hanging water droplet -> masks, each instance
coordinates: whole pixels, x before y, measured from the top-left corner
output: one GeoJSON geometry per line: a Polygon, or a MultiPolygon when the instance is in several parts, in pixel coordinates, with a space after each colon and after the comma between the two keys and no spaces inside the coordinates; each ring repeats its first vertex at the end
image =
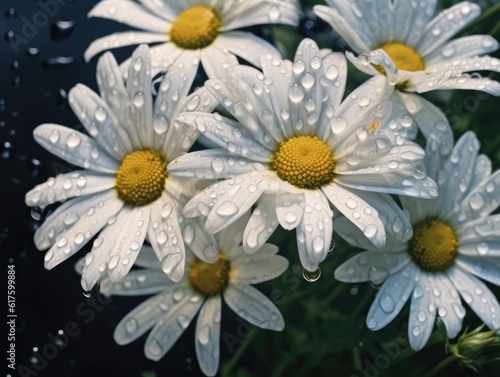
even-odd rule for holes
{"type": "Polygon", "coordinates": [[[321,274],[321,270],[318,266],[318,269],[312,272],[307,270],[304,267],[302,273],[305,280],[309,282],[315,282],[320,278],[321,274]]]}

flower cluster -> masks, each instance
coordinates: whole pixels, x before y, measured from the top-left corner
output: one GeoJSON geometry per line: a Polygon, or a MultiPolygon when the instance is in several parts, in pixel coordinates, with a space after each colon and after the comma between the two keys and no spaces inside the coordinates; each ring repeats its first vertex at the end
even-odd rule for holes
{"type": "Polygon", "coordinates": [[[500,304],[482,280],[500,286],[500,216],[494,213],[500,202],[500,174],[485,155],[478,155],[480,146],[474,132],[465,132],[455,144],[453,132],[444,113],[421,93],[446,89],[474,89],[500,96],[500,83],[471,71],[500,71],[500,60],[484,55],[498,49],[498,41],[485,34],[449,39],[480,14],[479,6],[465,1],[434,15],[437,1],[408,2],[396,0],[326,0],[326,5],[316,5],[313,12],[328,23],[350,49],[344,53],[320,48],[314,39],[301,40],[291,61],[283,57],[284,51],[249,31],[248,26],[266,24],[296,26],[303,15],[295,0],[220,0],[160,1],[102,0],[90,11],[89,17],[109,18],[141,30],[116,33],[94,41],[84,53],[87,60],[107,49],[140,43],[128,60],[118,64],[110,51],[103,54],[96,65],[99,94],[80,83],[69,92],[69,103],[87,133],[54,124],[43,124],[34,129],[34,139],[51,153],[82,169],[50,178],[26,194],[26,205],[41,207],[64,201],[35,232],[35,245],[45,253],[45,267],[49,270],[93,242],[81,265],[81,286],[89,291],[99,282],[104,295],[154,295],[127,315],[116,327],[114,338],[120,345],[132,342],[151,329],[144,348],[146,358],[160,360],[197,315],[195,347],[201,371],[212,377],[219,367],[221,298],[240,316],[257,327],[281,331],[285,322],[278,308],[252,285],[276,278],[288,268],[288,262],[269,241],[276,230],[295,231],[296,247],[304,273],[319,276],[320,266],[332,250],[334,234],[361,250],[335,269],[337,281],[382,284],[365,319],[370,330],[378,330],[390,323],[411,298],[408,327],[411,349],[421,350],[429,340],[437,316],[444,322],[449,339],[461,332],[467,304],[490,329],[500,328],[500,304]],[[373,77],[347,93],[348,64],[373,77]],[[192,148],[201,134],[204,141],[192,148]],[[161,75],[158,87],[152,80],[161,75]]]}

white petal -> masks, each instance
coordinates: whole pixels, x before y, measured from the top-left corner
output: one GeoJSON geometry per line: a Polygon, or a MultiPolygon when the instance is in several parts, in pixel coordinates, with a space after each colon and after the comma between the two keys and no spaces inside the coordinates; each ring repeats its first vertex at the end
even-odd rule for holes
{"type": "Polygon", "coordinates": [[[116,48],[132,45],[137,45],[143,43],[148,43],[165,42],[166,37],[164,33],[156,33],[132,31],[126,31],[124,32],[117,32],[94,40],[87,48],[84,53],[85,62],[88,62],[96,55],[103,51],[116,48]]]}
{"type": "Polygon", "coordinates": [[[205,219],[201,217],[195,218],[183,218],[182,223],[180,223],[182,230],[183,239],[185,243],[194,254],[200,259],[208,263],[213,263],[218,260],[219,254],[219,249],[213,235],[209,234],[205,229],[204,223],[205,219]]]}
{"type": "Polygon", "coordinates": [[[368,56],[365,52],[357,56],[350,51],[346,51],[345,54],[349,61],[360,71],[368,75],[386,77],[378,71],[374,67],[369,60],[368,56]]]}
{"type": "Polygon", "coordinates": [[[131,296],[155,294],[159,292],[163,291],[167,288],[175,286],[173,282],[166,278],[164,273],[160,271],[142,270],[135,270],[131,271],[125,276],[124,276],[120,282],[113,282],[108,278],[101,282],[100,291],[108,294],[126,296],[131,296]]]}
{"type": "Polygon", "coordinates": [[[274,206],[276,195],[269,195],[263,194],[257,202],[257,206],[254,211],[253,211],[245,229],[243,237],[243,245],[245,252],[250,254],[254,253],[261,248],[275,230],[279,223],[274,206]]]}
{"type": "Polygon", "coordinates": [[[127,206],[121,210],[120,216],[127,217],[128,220],[123,224],[121,228],[112,227],[115,232],[114,238],[115,242],[108,254],[108,273],[111,280],[115,282],[119,280],[126,275],[133,265],[146,237],[149,223],[150,210],[150,206],[134,207],[130,208],[127,206]]]}
{"type": "Polygon", "coordinates": [[[209,79],[213,79],[225,77],[229,68],[229,67],[239,64],[236,56],[226,50],[221,48],[214,44],[214,45],[207,47],[201,51],[201,62],[204,70],[206,74],[209,79]]]}
{"type": "Polygon", "coordinates": [[[184,10],[186,5],[184,1],[182,4],[180,4],[161,1],[151,0],[139,0],[142,5],[151,13],[171,22],[174,22],[179,14],[184,10]]]}
{"type": "Polygon", "coordinates": [[[492,171],[492,164],[491,159],[487,156],[482,154],[478,156],[476,163],[476,167],[473,172],[473,176],[469,186],[469,190],[467,193],[467,195],[474,189],[478,186],[491,175],[492,171]]]}
{"type": "Polygon", "coordinates": [[[68,95],[69,103],[73,111],[93,139],[111,156],[120,162],[132,149],[132,144],[126,132],[122,127],[119,119],[108,106],[106,102],[102,99],[93,91],[85,85],[78,84],[71,89],[68,95]]]}
{"type": "Polygon", "coordinates": [[[459,255],[456,259],[456,263],[461,269],[470,273],[480,278],[498,286],[500,286],[500,258],[491,256],[491,257],[482,255],[476,256],[469,256],[459,255]]]}
{"type": "Polygon", "coordinates": [[[147,244],[143,244],[141,251],[137,257],[135,262],[135,266],[145,268],[156,271],[161,271],[160,265],[153,248],[147,244]]]}
{"type": "Polygon", "coordinates": [[[383,247],[386,241],[386,237],[384,225],[379,217],[377,210],[368,203],[355,195],[338,184],[332,183],[332,184],[323,186],[322,189],[332,204],[354,224],[363,231],[363,234],[377,247],[383,247]]]}
{"type": "Polygon", "coordinates": [[[115,186],[115,176],[108,174],[96,173],[84,170],[78,170],[70,173],[62,174],[49,178],[46,182],[36,186],[26,194],[25,199],[26,205],[31,206],[44,206],[52,204],[59,201],[64,201],[70,198],[88,195],[108,190],[115,186]]]}
{"type": "Polygon", "coordinates": [[[457,289],[464,300],[484,323],[491,329],[498,329],[500,326],[500,321],[497,314],[500,313],[500,306],[496,298],[486,285],[481,281],[471,275],[464,272],[458,267],[452,266],[447,271],[447,273],[452,282],[457,289]]]}
{"type": "Polygon", "coordinates": [[[447,334],[450,339],[455,338],[460,331],[462,326],[462,321],[465,315],[465,309],[462,305],[458,292],[448,278],[445,273],[435,273],[431,282],[433,286],[432,292],[434,301],[437,308],[437,312],[439,316],[444,323],[447,330],[447,334]]]}
{"type": "Polygon", "coordinates": [[[434,90],[464,89],[477,90],[485,92],[495,96],[500,96],[500,83],[485,77],[477,77],[477,74],[471,75],[463,74],[459,77],[450,77],[452,70],[447,70],[449,71],[441,72],[436,75],[429,76],[429,80],[423,80],[415,85],[417,93],[423,93],[434,90]]]}
{"type": "Polygon", "coordinates": [[[258,162],[232,154],[226,150],[221,148],[214,148],[185,154],[180,156],[171,162],[167,167],[168,172],[177,176],[207,179],[230,178],[234,176],[248,173],[252,171],[261,171],[265,170],[266,166],[258,162]]]}
{"type": "MultiPolygon", "coordinates": [[[[436,8],[437,0],[424,0],[417,2],[411,2],[409,3],[405,0],[394,0],[394,14],[392,17],[394,20],[393,36],[401,40],[405,41],[406,45],[413,46],[417,44],[420,40],[425,27],[434,14],[436,8]]],[[[384,27],[382,22],[382,28],[384,27]]]]}
{"type": "Polygon", "coordinates": [[[432,285],[427,281],[426,274],[422,273],[416,282],[412,295],[412,296],[408,326],[408,332],[411,348],[416,351],[417,351],[423,348],[427,342],[432,332],[436,315],[436,307],[431,294],[432,285]]]}
{"type": "MultiPolygon", "coordinates": [[[[278,255],[271,255],[270,257],[268,252],[266,256],[261,258],[256,257],[260,256],[260,252],[255,252],[248,260],[244,257],[236,260],[232,265],[235,268],[230,280],[234,283],[256,284],[273,279],[281,275],[288,268],[289,264],[287,259],[278,255]]],[[[274,249],[277,253],[278,248],[273,245],[265,244],[264,247],[274,249]]]]}
{"type": "Polygon", "coordinates": [[[499,45],[495,38],[489,35],[471,35],[452,40],[445,45],[429,54],[425,58],[427,67],[431,67],[435,64],[437,64],[445,60],[452,60],[484,55],[496,51],[499,47],[499,45]]]}
{"type": "Polygon", "coordinates": [[[261,328],[270,330],[279,331],[283,330],[284,326],[284,320],[279,310],[269,299],[256,289],[249,285],[239,283],[229,284],[223,294],[224,300],[235,313],[252,324],[261,328]]]}
{"type": "Polygon", "coordinates": [[[280,224],[284,229],[289,230],[295,229],[299,224],[302,220],[304,213],[304,193],[299,194],[283,193],[276,196],[275,206],[276,210],[276,216],[280,224]]]}
{"type": "MultiPolygon", "coordinates": [[[[226,228],[220,231],[218,235],[218,244],[220,249],[226,251],[230,257],[232,255],[231,251],[236,247],[241,245],[244,232],[246,226],[250,217],[250,211],[247,211],[232,224],[230,228],[226,228]]],[[[240,254],[244,256],[244,253],[240,254]]]]}
{"type": "Polygon", "coordinates": [[[43,223],[36,231],[34,235],[34,243],[39,250],[45,250],[52,246],[55,242],[58,235],[64,232],[66,232],[88,211],[89,207],[95,206],[101,199],[101,195],[90,195],[70,200],[57,207],[57,209],[45,219],[43,223]]]}
{"type": "Polygon", "coordinates": [[[459,243],[458,251],[460,254],[474,256],[500,256],[500,215],[497,214],[486,217],[481,217],[473,221],[465,223],[455,230],[459,243]]]}
{"type": "Polygon", "coordinates": [[[42,124],[33,130],[33,135],[36,141],[43,147],[51,153],[70,163],[83,168],[106,173],[113,173],[118,170],[120,163],[105,152],[94,139],[88,136],[70,128],[54,124],[42,124]]]}
{"type": "Polygon", "coordinates": [[[210,233],[217,233],[240,218],[258,199],[263,192],[254,185],[255,176],[251,173],[248,174],[239,176],[225,182],[226,191],[217,198],[210,213],[208,214],[205,226],[210,233]]]}
{"type": "Polygon", "coordinates": [[[290,107],[290,115],[293,128],[296,135],[309,135],[314,133],[322,109],[323,91],[319,81],[324,76],[323,63],[319,49],[316,43],[310,39],[304,39],[299,45],[296,52],[292,70],[292,81],[288,89],[288,95],[290,107]]]}
{"type": "Polygon", "coordinates": [[[152,246],[164,272],[171,280],[178,282],[183,278],[185,266],[185,249],[183,237],[179,222],[179,218],[181,203],[172,198],[165,192],[161,198],[152,204],[148,232],[148,236],[152,246]]]}
{"type": "Polygon", "coordinates": [[[185,296],[176,302],[176,293],[173,294],[174,304],[162,318],[155,325],[148,337],[145,344],[144,350],[146,357],[152,360],[157,361],[166,354],[189,325],[193,318],[200,308],[204,300],[198,294],[184,288],[185,292],[185,296]]]}
{"type": "Polygon", "coordinates": [[[165,33],[169,28],[170,23],[156,16],[144,9],[144,7],[137,3],[129,1],[118,0],[116,1],[101,1],[94,6],[88,14],[88,17],[98,17],[112,20],[140,29],[158,32],[159,33],[165,33]]]}
{"type": "Polygon", "coordinates": [[[220,344],[221,310],[221,299],[220,295],[216,295],[207,299],[205,303],[201,309],[197,319],[195,337],[195,348],[198,361],[200,368],[205,375],[214,377],[217,372],[219,364],[220,344]]]}
{"type": "Polygon", "coordinates": [[[148,147],[152,147],[155,136],[153,132],[152,98],[151,93],[152,84],[151,83],[151,57],[149,53],[149,48],[145,45],[141,45],[134,51],[128,71],[128,77],[126,85],[127,92],[130,99],[128,110],[129,112],[128,129],[135,131],[139,138],[142,144],[134,146],[136,149],[148,147]]]}
{"type": "Polygon", "coordinates": [[[60,233],[51,249],[45,254],[45,268],[51,269],[67,259],[82,248],[91,238],[101,230],[108,221],[111,218],[121,210],[123,206],[123,202],[116,198],[115,190],[111,190],[98,194],[99,200],[96,205],[89,208],[85,215],[81,216],[79,220],[70,228],[65,233],[60,233]]]}
{"type": "Polygon", "coordinates": [[[461,29],[468,24],[480,14],[481,10],[480,5],[465,1],[464,1],[440,12],[435,18],[428,23],[421,37],[420,42],[417,46],[416,49],[420,55],[425,56],[438,48],[461,29]]]}
{"type": "Polygon", "coordinates": [[[369,329],[374,331],[383,328],[397,316],[409,298],[413,290],[415,283],[414,277],[417,270],[411,264],[395,274],[387,278],[378,292],[367,316],[367,325],[369,329]]]}
{"type": "Polygon", "coordinates": [[[374,284],[380,284],[388,277],[396,274],[411,261],[406,251],[399,252],[385,252],[379,251],[375,252],[369,251],[362,252],[355,255],[336,269],[334,275],[337,280],[350,283],[371,281],[374,284]]]}
{"type": "Polygon", "coordinates": [[[227,118],[223,118],[217,113],[213,114],[199,113],[182,113],[177,120],[195,127],[207,137],[211,140],[232,153],[261,162],[267,163],[271,156],[271,151],[264,147],[256,141],[254,137],[236,121],[227,118]]]}

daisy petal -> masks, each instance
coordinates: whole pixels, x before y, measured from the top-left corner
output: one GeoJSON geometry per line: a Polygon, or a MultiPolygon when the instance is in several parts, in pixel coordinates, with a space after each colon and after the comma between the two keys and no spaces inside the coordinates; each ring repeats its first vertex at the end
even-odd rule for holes
{"type": "Polygon", "coordinates": [[[177,294],[182,291],[176,291],[173,296],[174,304],[170,309],[156,324],[150,333],[145,343],[144,352],[147,358],[156,361],[160,360],[171,348],[189,325],[203,303],[203,299],[198,294],[184,288],[185,296],[176,302],[177,294]]]}
{"type": "Polygon", "coordinates": [[[442,47],[434,51],[426,56],[426,64],[428,68],[438,64],[445,60],[453,59],[454,60],[484,55],[496,51],[499,47],[499,45],[495,38],[489,35],[471,35],[452,40],[442,47]]]}
{"type": "Polygon", "coordinates": [[[74,165],[88,169],[106,173],[114,173],[118,170],[120,163],[109,155],[101,148],[97,142],[88,136],[70,128],[54,124],[42,124],[33,131],[34,138],[39,144],[51,153],[60,158],[74,165]]]}
{"type": "Polygon", "coordinates": [[[434,325],[436,314],[436,307],[433,301],[430,291],[433,287],[428,283],[423,280],[427,280],[425,276],[422,272],[416,281],[412,296],[408,326],[408,332],[410,345],[413,350],[417,351],[423,348],[427,342],[432,332],[434,325]]]}
{"type": "Polygon", "coordinates": [[[466,25],[476,18],[480,14],[481,10],[479,5],[466,1],[464,1],[440,12],[436,17],[427,24],[423,33],[420,39],[420,43],[416,46],[416,50],[421,56],[425,56],[429,54],[439,47],[466,25]]]}
{"type": "MultiPolygon", "coordinates": [[[[236,259],[233,264],[234,268],[234,276],[231,277],[231,281],[235,283],[252,284],[256,284],[273,279],[281,275],[288,268],[289,264],[287,259],[279,255],[273,255],[271,251],[265,252],[265,258],[256,258],[260,255],[260,251],[254,254],[249,258],[246,254],[242,253],[247,257],[236,259]]],[[[265,244],[263,248],[272,249],[275,254],[279,250],[276,246],[269,244],[265,244]]]]}
{"type": "Polygon", "coordinates": [[[108,221],[111,218],[121,210],[123,206],[123,202],[117,198],[114,189],[98,194],[99,200],[96,206],[91,207],[87,210],[86,215],[81,217],[74,225],[65,232],[60,234],[56,239],[54,244],[45,255],[45,267],[48,271],[70,257],[79,250],[96,234],[101,230],[108,221]]]}
{"type": "Polygon", "coordinates": [[[271,54],[278,55],[279,53],[274,46],[257,36],[249,32],[241,31],[231,31],[222,34],[216,39],[216,43],[222,48],[226,48],[232,53],[241,57],[251,64],[258,67],[260,66],[260,58],[266,54],[271,54]]]}
{"type": "Polygon", "coordinates": [[[69,104],[76,115],[89,134],[109,155],[121,162],[132,149],[132,145],[126,132],[122,128],[119,120],[101,97],[85,85],[78,84],[71,89],[68,95],[69,104]]]}
{"type": "Polygon", "coordinates": [[[444,323],[447,330],[447,334],[450,339],[455,338],[462,328],[462,321],[465,315],[465,309],[461,304],[459,295],[456,289],[445,274],[440,273],[434,274],[434,278],[432,282],[433,287],[432,292],[437,310],[439,316],[444,323]]]}
{"type": "Polygon", "coordinates": [[[181,4],[178,4],[161,1],[151,0],[139,0],[142,5],[151,13],[155,14],[164,19],[171,22],[174,22],[179,14],[183,12],[183,8],[178,8],[179,5],[185,5],[185,3],[181,4]]]}
{"type": "Polygon", "coordinates": [[[34,242],[37,249],[42,250],[47,249],[53,245],[58,235],[64,232],[66,232],[87,212],[90,207],[96,206],[101,199],[101,195],[91,195],[74,199],[68,201],[59,206],[52,214],[48,216],[34,234],[34,242]]]}
{"type": "Polygon", "coordinates": [[[276,210],[276,216],[280,224],[284,229],[289,230],[295,229],[299,224],[302,220],[304,213],[304,209],[302,205],[304,202],[304,193],[299,194],[283,193],[276,196],[275,206],[276,210]]]}
{"type": "Polygon", "coordinates": [[[213,263],[217,261],[219,256],[217,244],[213,236],[213,235],[207,233],[204,226],[204,219],[200,217],[195,218],[184,218],[181,224],[183,239],[185,243],[194,254],[200,259],[208,263],[213,263]]]}
{"type": "Polygon", "coordinates": [[[167,286],[163,292],[146,300],[126,315],[119,323],[115,329],[113,336],[115,341],[120,345],[128,344],[137,339],[149,330],[157,322],[160,317],[164,316],[166,311],[176,303],[173,296],[179,297],[180,294],[184,294],[184,289],[178,287],[174,285],[169,287],[167,286]]]}
{"type": "Polygon", "coordinates": [[[201,50],[201,62],[204,70],[208,78],[212,79],[224,77],[227,73],[228,68],[238,64],[238,61],[236,57],[225,49],[215,46],[210,47],[212,48],[201,50]]]}
{"type": "Polygon", "coordinates": [[[246,254],[244,253],[238,253],[235,255],[230,251],[236,246],[240,246],[242,242],[243,233],[248,222],[250,215],[250,211],[247,211],[232,224],[230,229],[225,229],[221,231],[218,235],[218,244],[221,250],[225,250],[233,259],[246,254]]]}
{"type": "Polygon", "coordinates": [[[380,284],[389,276],[395,275],[409,263],[410,259],[406,251],[396,252],[378,252],[366,251],[357,254],[336,269],[334,275],[337,280],[350,283],[371,281],[374,284],[380,284]]]}
{"type": "Polygon", "coordinates": [[[345,54],[348,60],[360,71],[369,75],[374,76],[380,75],[380,71],[379,73],[370,62],[367,54],[363,53],[358,56],[354,55],[351,51],[346,51],[345,54]]]}
{"type": "Polygon", "coordinates": [[[182,232],[179,223],[180,203],[173,199],[165,192],[161,198],[152,204],[148,232],[148,237],[158,259],[161,263],[161,268],[170,279],[176,282],[180,281],[184,275],[185,263],[185,249],[182,232]]]}
{"type": "Polygon", "coordinates": [[[466,89],[473,90],[477,90],[485,92],[495,96],[500,96],[500,83],[485,77],[477,78],[477,75],[470,75],[464,74],[457,78],[449,78],[448,74],[453,73],[449,70],[444,74],[440,74],[432,76],[427,80],[422,81],[416,85],[416,91],[419,93],[423,93],[434,90],[466,89]]]}
{"type": "Polygon", "coordinates": [[[104,279],[100,286],[100,292],[111,295],[131,296],[155,294],[164,290],[169,287],[174,287],[174,283],[165,278],[165,273],[159,271],[132,270],[125,276],[124,276],[120,282],[113,282],[108,278],[104,279]]]}
{"type": "MultiPolygon", "coordinates": [[[[199,113],[183,113],[176,120],[190,125],[197,128],[201,132],[209,139],[232,153],[239,155],[246,158],[250,157],[256,161],[267,163],[271,156],[271,151],[265,148],[256,141],[254,137],[237,122],[227,118],[223,118],[217,113],[213,114],[199,113]]],[[[208,81],[207,85],[210,88],[208,81]]]]}
{"type": "Polygon", "coordinates": [[[471,194],[469,193],[478,186],[491,175],[492,171],[492,164],[491,160],[488,156],[484,155],[479,155],[476,162],[476,167],[473,172],[473,176],[468,188],[467,195],[471,194]]]}
{"type": "Polygon", "coordinates": [[[245,252],[250,254],[254,253],[261,248],[275,230],[279,223],[276,213],[274,209],[276,195],[263,194],[257,202],[257,206],[254,211],[253,211],[245,229],[243,237],[243,245],[245,252]]]}
{"type": "Polygon", "coordinates": [[[128,125],[128,129],[135,130],[142,144],[134,146],[137,148],[152,147],[154,138],[156,137],[153,133],[152,100],[151,91],[152,87],[151,80],[151,57],[147,45],[141,45],[133,52],[131,63],[128,70],[128,77],[126,87],[130,101],[128,109],[129,113],[128,125]]]}
{"type": "Polygon", "coordinates": [[[323,186],[322,189],[325,194],[333,205],[356,226],[363,231],[363,234],[377,247],[384,247],[386,240],[385,227],[378,215],[378,211],[368,203],[336,183],[323,186]]]}
{"type": "Polygon", "coordinates": [[[452,282],[457,289],[464,300],[484,323],[491,329],[498,329],[500,326],[500,322],[497,315],[493,313],[500,313],[500,306],[496,298],[486,285],[478,279],[462,271],[459,267],[451,266],[447,271],[447,273],[452,282]]]}
{"type": "Polygon", "coordinates": [[[26,194],[25,199],[26,205],[31,206],[46,206],[60,201],[64,201],[70,198],[88,195],[108,190],[115,186],[115,179],[114,175],[97,173],[85,170],[78,170],[70,173],[62,174],[49,178],[46,182],[36,186],[26,194]]]}
{"type": "Polygon", "coordinates": [[[167,168],[168,172],[177,176],[194,178],[207,179],[230,178],[236,175],[245,174],[254,171],[261,171],[265,170],[265,166],[258,162],[232,154],[222,148],[216,148],[185,154],[180,156],[170,163],[167,168]]]}
{"type": "Polygon", "coordinates": [[[416,269],[412,265],[408,265],[400,271],[393,275],[391,275],[387,278],[378,292],[371,306],[367,316],[367,325],[369,329],[374,331],[383,328],[397,316],[409,298],[413,290],[415,283],[414,277],[416,273],[416,269]]]}
{"type": "Polygon", "coordinates": [[[98,17],[113,20],[140,29],[161,33],[165,33],[169,28],[170,23],[162,19],[155,16],[151,13],[145,10],[142,6],[135,2],[129,1],[118,0],[116,1],[101,1],[94,6],[88,14],[88,17],[98,17]]]}
{"type": "Polygon", "coordinates": [[[221,319],[221,299],[220,295],[216,295],[207,299],[198,316],[196,326],[195,345],[196,353],[200,368],[205,375],[214,377],[217,372],[219,364],[220,337],[221,319]]]}
{"type": "Polygon", "coordinates": [[[476,256],[469,256],[459,255],[456,259],[456,263],[461,269],[470,273],[480,278],[498,286],[500,286],[500,274],[497,272],[500,271],[500,258],[496,257],[490,257],[482,255],[476,256]]]}
{"type": "Polygon", "coordinates": [[[233,311],[245,320],[258,327],[269,330],[280,331],[284,329],[284,320],[278,308],[264,295],[256,289],[249,285],[239,283],[229,284],[223,294],[224,300],[233,311]]]}
{"type": "Polygon", "coordinates": [[[87,48],[84,53],[84,58],[87,63],[95,56],[103,51],[110,49],[123,47],[131,45],[137,45],[143,43],[165,42],[165,34],[135,31],[128,31],[124,32],[117,32],[104,37],[99,38],[93,41],[87,48]]]}
{"type": "Polygon", "coordinates": [[[131,209],[127,207],[123,208],[120,215],[129,218],[121,228],[114,227],[110,227],[109,233],[113,229],[115,233],[113,237],[110,233],[110,237],[116,241],[113,247],[109,252],[108,261],[108,274],[111,280],[115,282],[121,280],[121,278],[127,274],[133,265],[147,234],[150,212],[150,206],[144,206],[131,209]]]}

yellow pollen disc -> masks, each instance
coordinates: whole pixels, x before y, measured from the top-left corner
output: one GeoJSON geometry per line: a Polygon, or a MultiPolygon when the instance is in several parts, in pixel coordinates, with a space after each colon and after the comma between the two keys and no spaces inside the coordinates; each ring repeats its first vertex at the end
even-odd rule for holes
{"type": "Polygon", "coordinates": [[[192,264],[189,271],[189,284],[195,289],[206,296],[210,296],[220,294],[228,285],[230,281],[230,274],[231,266],[230,262],[222,252],[220,251],[219,258],[215,263],[211,264],[198,259],[195,260],[192,264]]]}
{"type": "MultiPolygon", "coordinates": [[[[410,72],[420,71],[425,69],[425,63],[421,56],[412,48],[403,44],[399,43],[388,43],[380,47],[380,48],[386,52],[392,60],[397,68],[401,70],[412,71],[410,72]]],[[[375,68],[381,73],[385,74],[385,69],[381,66],[375,65],[375,68]]]]}
{"type": "Polygon", "coordinates": [[[458,242],[454,230],[448,224],[438,219],[425,219],[413,227],[413,236],[409,242],[408,247],[408,251],[415,263],[424,270],[429,271],[443,271],[452,265],[456,256],[458,248],[458,242]]]}
{"type": "Polygon", "coordinates": [[[277,150],[270,160],[270,166],[282,180],[287,181],[297,187],[307,189],[317,189],[323,185],[330,183],[334,178],[334,170],[335,166],[333,154],[329,146],[315,136],[297,136],[280,143],[277,150]]]}
{"type": "Polygon", "coordinates": [[[180,48],[193,50],[206,47],[212,43],[220,33],[222,22],[217,12],[214,8],[202,5],[198,5],[190,8],[181,13],[177,19],[173,23],[169,33],[170,41],[180,48]]]}
{"type": "Polygon", "coordinates": [[[116,188],[119,198],[127,204],[138,206],[146,205],[155,201],[161,196],[165,188],[165,182],[168,176],[166,169],[167,163],[159,153],[151,150],[137,150],[127,155],[123,161],[116,175],[116,188]]]}

